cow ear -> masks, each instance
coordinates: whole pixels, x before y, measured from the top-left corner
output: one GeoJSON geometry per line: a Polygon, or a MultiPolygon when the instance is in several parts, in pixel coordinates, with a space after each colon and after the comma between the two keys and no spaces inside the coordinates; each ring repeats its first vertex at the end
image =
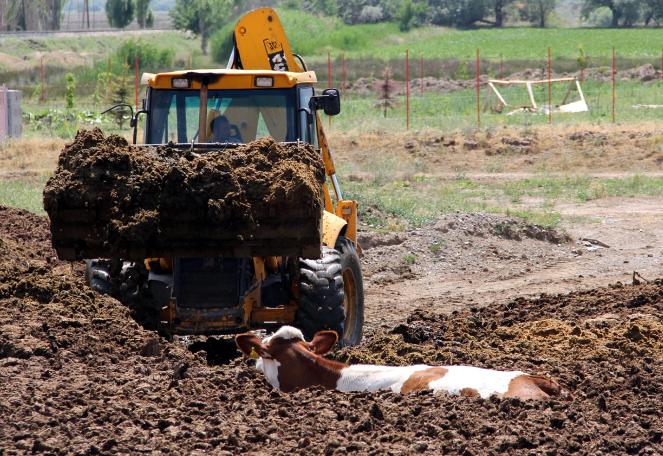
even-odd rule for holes
{"type": "Polygon", "coordinates": [[[235,341],[237,346],[242,353],[248,357],[255,358],[259,356],[263,356],[266,352],[266,347],[262,343],[261,339],[256,336],[256,335],[248,333],[240,334],[235,337],[235,341]]]}
{"type": "Polygon", "coordinates": [[[319,355],[323,355],[330,351],[338,339],[338,334],[334,331],[319,331],[314,335],[313,339],[310,344],[312,350],[315,354],[319,355]]]}

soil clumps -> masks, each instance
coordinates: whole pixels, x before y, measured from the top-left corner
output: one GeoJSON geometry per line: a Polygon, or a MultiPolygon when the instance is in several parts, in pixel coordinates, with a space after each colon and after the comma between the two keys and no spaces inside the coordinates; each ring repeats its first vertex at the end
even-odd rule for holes
{"type": "Polygon", "coordinates": [[[129,453],[146,452],[238,454],[502,454],[660,454],[663,450],[663,322],[663,281],[635,286],[618,285],[588,292],[515,300],[506,305],[466,310],[448,315],[431,315],[426,308],[415,312],[391,331],[373,334],[361,347],[336,351],[336,359],[398,364],[424,361],[437,364],[470,364],[486,367],[523,370],[555,377],[574,397],[537,402],[457,397],[431,394],[397,395],[387,392],[346,394],[313,389],[286,395],[273,390],[251,362],[236,357],[223,366],[208,366],[212,344],[193,354],[180,344],[169,342],[135,323],[128,309],[114,299],[97,294],[84,285],[81,272],[52,258],[47,220],[18,210],[0,208],[0,419],[0,447],[8,453],[129,453]]]}
{"type": "Polygon", "coordinates": [[[138,260],[152,256],[188,256],[233,255],[243,248],[245,256],[261,253],[266,255],[319,249],[319,231],[323,204],[320,189],[325,177],[320,154],[307,144],[284,144],[265,138],[243,145],[215,150],[182,150],[169,145],[156,147],[132,146],[119,136],[106,136],[98,129],[78,133],[73,143],[66,146],[59,159],[57,170],[44,189],[44,206],[50,218],[54,245],[61,259],[75,259],[101,257],[119,257],[138,260]]]}

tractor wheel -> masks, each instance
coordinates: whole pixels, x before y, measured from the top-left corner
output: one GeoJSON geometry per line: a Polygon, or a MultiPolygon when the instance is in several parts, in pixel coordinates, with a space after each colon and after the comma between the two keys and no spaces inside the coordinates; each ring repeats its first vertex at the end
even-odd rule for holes
{"type": "Polygon", "coordinates": [[[339,237],[336,243],[336,249],[340,254],[341,260],[344,291],[344,311],[345,315],[344,328],[341,345],[346,346],[358,345],[362,341],[364,318],[364,302],[363,279],[359,258],[354,243],[345,237],[339,237]]]}
{"type": "Polygon", "coordinates": [[[363,286],[357,254],[351,242],[341,237],[336,244],[336,250],[323,246],[321,259],[300,259],[300,298],[297,323],[304,333],[305,337],[309,339],[319,330],[328,329],[336,331],[340,338],[339,342],[340,346],[356,345],[361,341],[363,324],[363,286]]]}

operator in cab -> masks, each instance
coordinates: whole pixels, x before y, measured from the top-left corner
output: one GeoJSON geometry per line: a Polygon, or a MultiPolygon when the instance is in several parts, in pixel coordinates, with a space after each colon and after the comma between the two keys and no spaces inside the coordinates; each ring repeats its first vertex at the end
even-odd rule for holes
{"type": "Polygon", "coordinates": [[[227,117],[223,115],[220,115],[212,120],[212,138],[213,142],[224,143],[244,143],[236,127],[230,124],[230,122],[227,117]]]}

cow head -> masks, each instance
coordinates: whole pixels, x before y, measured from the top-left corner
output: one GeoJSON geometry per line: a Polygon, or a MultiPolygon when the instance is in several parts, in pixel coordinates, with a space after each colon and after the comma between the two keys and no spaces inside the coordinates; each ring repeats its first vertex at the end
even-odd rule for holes
{"type": "Polygon", "coordinates": [[[274,387],[286,392],[317,385],[334,388],[341,370],[345,365],[328,360],[322,357],[334,346],[338,339],[337,333],[333,331],[318,331],[309,343],[305,340],[301,331],[291,326],[283,326],[276,333],[262,340],[254,334],[248,333],[236,335],[236,343],[241,352],[249,357],[257,359],[256,368],[264,373],[268,382],[274,387]]]}

